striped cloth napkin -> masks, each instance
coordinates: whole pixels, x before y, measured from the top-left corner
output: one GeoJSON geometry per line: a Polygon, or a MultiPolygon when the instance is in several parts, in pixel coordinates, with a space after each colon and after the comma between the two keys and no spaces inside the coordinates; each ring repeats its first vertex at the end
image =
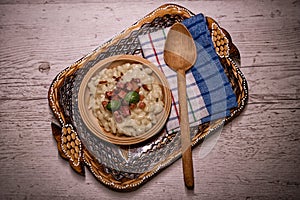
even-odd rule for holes
{"type": "MultiPolygon", "coordinates": [[[[196,126],[206,122],[226,117],[226,116],[230,115],[230,109],[237,106],[236,97],[232,89],[227,77],[216,53],[211,38],[210,33],[207,27],[205,17],[201,14],[199,14],[183,21],[183,24],[187,27],[194,39],[197,51],[197,59],[195,64],[186,74],[188,112],[189,118],[190,126],[196,126]]],[[[176,72],[171,69],[165,64],[163,56],[164,45],[169,28],[157,30],[158,31],[139,36],[139,40],[142,48],[144,57],[159,67],[160,69],[165,75],[169,83],[172,94],[172,106],[169,118],[166,125],[167,131],[175,131],[179,130],[179,108],[177,84],[177,77],[176,72]]]]}

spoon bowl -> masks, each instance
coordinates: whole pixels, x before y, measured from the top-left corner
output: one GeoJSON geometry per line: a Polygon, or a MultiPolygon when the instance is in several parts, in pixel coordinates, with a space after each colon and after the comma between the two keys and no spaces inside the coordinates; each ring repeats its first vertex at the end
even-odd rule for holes
{"type": "Polygon", "coordinates": [[[175,23],[171,28],[168,33],[164,49],[164,59],[167,65],[175,71],[181,70],[186,71],[192,67],[196,61],[197,56],[196,47],[193,39],[191,35],[187,29],[184,25],[180,23],[175,23]]]}

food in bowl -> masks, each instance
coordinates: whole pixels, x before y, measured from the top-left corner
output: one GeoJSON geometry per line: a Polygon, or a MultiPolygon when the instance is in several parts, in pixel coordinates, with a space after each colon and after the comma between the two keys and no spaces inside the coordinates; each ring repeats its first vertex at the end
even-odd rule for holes
{"type": "Polygon", "coordinates": [[[98,72],[88,83],[89,93],[90,95],[89,108],[97,119],[100,126],[107,132],[109,132],[117,136],[140,136],[152,128],[160,119],[160,115],[164,110],[164,100],[163,87],[153,75],[153,70],[139,63],[126,63],[113,67],[104,69],[98,72]]]}

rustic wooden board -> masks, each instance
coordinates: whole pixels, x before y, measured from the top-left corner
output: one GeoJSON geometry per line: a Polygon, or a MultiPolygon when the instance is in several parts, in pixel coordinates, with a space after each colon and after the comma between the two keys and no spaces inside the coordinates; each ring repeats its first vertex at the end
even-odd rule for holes
{"type": "Polygon", "coordinates": [[[83,0],[71,1],[66,0],[56,1],[0,1],[0,134],[0,161],[1,165],[0,176],[0,199],[133,199],[149,198],[164,199],[260,199],[296,199],[300,194],[300,156],[299,152],[300,126],[300,85],[300,67],[299,63],[300,39],[298,35],[300,27],[299,1],[281,1],[277,0],[253,1],[174,1],[196,13],[201,12],[216,19],[231,35],[241,54],[242,70],[248,81],[250,98],[246,110],[235,120],[223,128],[221,136],[211,152],[204,158],[200,157],[201,145],[193,150],[195,174],[195,191],[187,191],[182,180],[181,162],[176,162],[135,192],[127,193],[113,192],[102,185],[87,171],[85,178],[75,173],[64,160],[59,157],[51,131],[50,122],[54,120],[48,107],[47,94],[50,85],[57,73],[97,47],[107,39],[129,26],[140,18],[164,3],[164,1],[127,1],[123,4],[116,1],[89,1],[85,4],[83,0]]]}

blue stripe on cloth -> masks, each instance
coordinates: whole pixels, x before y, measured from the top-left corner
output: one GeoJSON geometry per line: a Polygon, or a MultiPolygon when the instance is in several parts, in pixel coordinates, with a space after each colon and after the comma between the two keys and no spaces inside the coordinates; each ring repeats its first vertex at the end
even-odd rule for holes
{"type": "Polygon", "coordinates": [[[211,115],[215,113],[217,113],[225,110],[229,110],[234,107],[236,106],[232,106],[232,102],[235,102],[235,96],[231,95],[230,96],[224,99],[222,99],[216,100],[209,105],[206,106],[206,107],[208,111],[211,115]]]}
{"type": "Polygon", "coordinates": [[[167,79],[169,79],[177,77],[177,74],[174,74],[166,76],[167,79]]]}
{"type": "MultiPolygon", "coordinates": [[[[220,111],[230,109],[228,105],[229,103],[230,105],[230,103],[235,101],[235,97],[236,96],[232,95],[226,98],[220,99],[222,98],[218,99],[216,99],[210,104],[204,106],[209,110],[210,115],[211,114],[213,114],[215,112],[222,112],[220,111]]],[[[200,108],[196,110],[200,110],[204,108],[205,107],[200,107],[200,108]]]]}
{"type": "Polygon", "coordinates": [[[229,88],[230,84],[231,83],[227,82],[225,83],[222,85],[221,85],[218,87],[210,91],[205,92],[201,93],[202,96],[207,95],[210,93],[215,92],[220,89],[224,88],[224,86],[226,90],[228,86],[229,88]]]}
{"type": "Polygon", "coordinates": [[[213,121],[219,119],[227,117],[225,116],[230,116],[230,110],[226,110],[218,113],[215,113],[212,115],[205,117],[201,119],[201,123],[204,123],[213,121]]]}
{"type": "Polygon", "coordinates": [[[195,64],[191,70],[198,86],[200,90],[206,106],[210,115],[210,116],[205,118],[201,120],[203,122],[209,119],[217,119],[217,117],[224,117],[231,113],[226,111],[230,109],[237,106],[236,97],[230,85],[227,77],[216,53],[214,48],[210,33],[206,25],[206,20],[202,13],[191,18],[184,20],[183,23],[188,29],[194,39],[198,54],[197,59],[195,64]]]}
{"type": "Polygon", "coordinates": [[[215,76],[220,76],[222,72],[223,72],[225,71],[221,69],[221,70],[214,72],[214,70],[213,70],[203,73],[202,74],[201,78],[203,79],[197,80],[196,79],[196,83],[199,84],[204,81],[204,82],[208,80],[209,79],[213,79],[217,77],[215,76]]]}
{"type": "Polygon", "coordinates": [[[201,21],[197,22],[197,20],[194,20],[189,23],[185,24],[185,25],[189,30],[192,26],[197,25],[195,24],[200,22],[201,21]]]}
{"type": "MultiPolygon", "coordinates": [[[[198,40],[199,38],[204,36],[206,33],[205,32],[200,32],[196,37],[195,35],[194,40],[198,40]]],[[[208,46],[207,44],[206,46],[208,46]]]]}

